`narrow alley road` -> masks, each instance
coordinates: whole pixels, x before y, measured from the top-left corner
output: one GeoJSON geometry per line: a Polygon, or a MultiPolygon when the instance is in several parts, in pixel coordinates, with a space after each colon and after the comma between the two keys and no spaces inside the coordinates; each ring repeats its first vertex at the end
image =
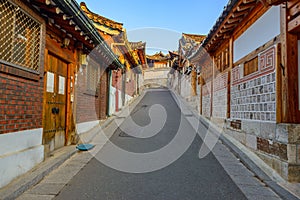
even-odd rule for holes
{"type": "MultiPolygon", "coordinates": [[[[68,182],[54,199],[58,200],[73,199],[134,200],[159,200],[214,199],[239,199],[237,200],[248,199],[279,199],[277,195],[254,178],[254,175],[250,172],[220,143],[215,146],[216,154],[221,156],[223,164],[220,163],[213,153],[210,153],[204,158],[200,160],[198,156],[202,141],[198,134],[192,143],[180,158],[166,167],[156,171],[145,173],[128,173],[115,170],[101,163],[97,157],[103,151],[107,151],[109,144],[104,145],[103,149],[96,156],[91,158],[87,164],[73,177],[68,182]],[[242,192],[240,185],[246,186],[242,192]],[[235,177],[235,183],[232,179],[229,174],[235,177]]],[[[170,143],[174,138],[179,129],[179,124],[181,123],[185,135],[191,134],[195,136],[195,131],[188,121],[186,117],[181,120],[182,113],[168,90],[153,90],[146,93],[144,97],[138,104],[131,114],[133,121],[140,126],[147,126],[151,121],[149,115],[149,110],[152,105],[160,105],[165,108],[167,117],[165,124],[159,133],[149,138],[136,138],[124,133],[119,127],[114,133],[110,139],[112,143],[125,150],[137,153],[142,153],[154,151],[162,148],[170,143]]],[[[54,180],[65,177],[63,172],[56,174],[54,180]]],[[[37,185],[31,193],[41,194],[37,185]]],[[[77,161],[66,165],[65,168],[76,165],[77,161]]],[[[143,160],[140,165],[151,166],[150,162],[145,164],[143,160]]],[[[126,127],[127,119],[125,119],[124,124],[120,127],[126,127]]],[[[63,169],[64,173],[68,173],[68,169],[63,169]]],[[[82,156],[88,152],[76,155],[82,156]]],[[[110,159],[115,159],[112,154],[110,159]]],[[[119,164],[126,166],[123,162],[119,164]]],[[[204,131],[206,129],[199,127],[204,131]]]]}

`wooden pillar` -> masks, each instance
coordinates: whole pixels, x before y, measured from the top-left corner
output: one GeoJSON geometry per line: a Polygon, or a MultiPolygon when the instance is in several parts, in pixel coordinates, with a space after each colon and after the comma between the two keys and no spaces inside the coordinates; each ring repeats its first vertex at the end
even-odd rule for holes
{"type": "Polygon", "coordinates": [[[282,83],[281,86],[282,96],[281,100],[282,100],[280,109],[282,110],[281,117],[281,122],[286,123],[300,123],[299,99],[298,90],[298,39],[297,34],[289,33],[288,30],[287,16],[288,14],[285,7],[281,7],[281,34],[282,32],[281,40],[282,44],[281,51],[282,51],[280,68],[281,66],[281,79],[282,83]]]}
{"type": "Polygon", "coordinates": [[[193,69],[191,73],[191,82],[192,92],[192,96],[196,96],[197,94],[197,72],[193,69]]]}
{"type": "Polygon", "coordinates": [[[203,96],[202,95],[203,90],[204,80],[202,75],[201,73],[200,80],[200,86],[201,90],[200,95],[200,115],[204,114],[203,113],[202,110],[203,106],[202,101],[203,96]]]}
{"type": "Polygon", "coordinates": [[[227,86],[228,84],[227,103],[227,118],[228,118],[232,117],[230,116],[231,108],[231,73],[233,66],[233,38],[232,36],[229,40],[229,66],[228,77],[228,81],[227,86]]]}
{"type": "Polygon", "coordinates": [[[211,86],[211,92],[210,96],[211,94],[210,103],[210,117],[212,117],[213,113],[213,102],[214,94],[213,96],[214,92],[213,87],[214,86],[215,74],[215,67],[216,65],[215,60],[215,56],[212,56],[213,60],[212,58],[213,62],[212,67],[212,71],[211,86]]]}

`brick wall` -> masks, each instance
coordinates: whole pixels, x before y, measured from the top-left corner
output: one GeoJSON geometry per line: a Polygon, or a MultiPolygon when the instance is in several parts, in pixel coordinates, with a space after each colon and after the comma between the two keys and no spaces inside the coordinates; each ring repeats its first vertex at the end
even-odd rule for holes
{"type": "Polygon", "coordinates": [[[93,94],[87,91],[87,76],[86,78],[87,71],[87,67],[83,67],[81,68],[83,69],[78,72],[76,90],[76,96],[77,94],[76,103],[76,123],[80,123],[92,121],[95,121],[99,119],[99,96],[94,96],[97,94],[93,94]]]}
{"type": "Polygon", "coordinates": [[[132,96],[130,97],[134,96],[135,92],[136,94],[136,81],[135,77],[136,78],[134,73],[131,71],[130,71],[126,73],[126,78],[129,78],[129,82],[126,81],[126,88],[125,90],[127,95],[132,96]]]}
{"type": "Polygon", "coordinates": [[[9,66],[0,63],[0,134],[25,130],[40,128],[42,128],[43,97],[43,78],[40,77],[40,75],[36,74],[9,66]]]}

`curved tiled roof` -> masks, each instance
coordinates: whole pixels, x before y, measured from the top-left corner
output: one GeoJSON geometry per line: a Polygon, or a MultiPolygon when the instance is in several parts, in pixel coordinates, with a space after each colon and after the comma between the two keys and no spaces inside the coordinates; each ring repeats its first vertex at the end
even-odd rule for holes
{"type": "Polygon", "coordinates": [[[192,34],[183,33],[182,35],[185,37],[191,38],[193,40],[198,43],[201,43],[206,37],[206,35],[202,35],[192,34]]]}
{"type": "Polygon", "coordinates": [[[141,41],[137,42],[129,42],[130,45],[132,49],[145,49],[146,43],[141,41]]]}
{"type": "Polygon", "coordinates": [[[203,46],[207,45],[207,43],[211,40],[213,36],[217,31],[221,25],[225,20],[229,13],[233,8],[239,1],[240,0],[229,0],[228,4],[224,7],[222,14],[221,14],[214,25],[209,32],[206,39],[203,42],[203,46]]]}
{"type": "Polygon", "coordinates": [[[81,2],[80,5],[81,8],[88,17],[95,22],[110,28],[115,29],[121,31],[123,30],[123,23],[116,22],[110,19],[106,18],[102,16],[92,12],[89,10],[84,2],[81,2]]]}
{"type": "Polygon", "coordinates": [[[169,58],[168,55],[165,55],[161,52],[159,52],[153,55],[147,55],[146,58],[149,59],[159,61],[167,60],[169,58]]]}

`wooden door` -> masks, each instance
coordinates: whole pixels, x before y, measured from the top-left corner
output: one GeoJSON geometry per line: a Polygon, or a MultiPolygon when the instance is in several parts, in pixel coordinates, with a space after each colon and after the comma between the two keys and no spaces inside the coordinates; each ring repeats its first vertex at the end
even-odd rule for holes
{"type": "Polygon", "coordinates": [[[48,53],[45,69],[46,74],[45,77],[45,84],[44,107],[43,122],[44,134],[43,141],[46,146],[50,152],[61,147],[65,145],[66,141],[66,123],[67,93],[67,82],[68,64],[60,59],[48,53]]]}

